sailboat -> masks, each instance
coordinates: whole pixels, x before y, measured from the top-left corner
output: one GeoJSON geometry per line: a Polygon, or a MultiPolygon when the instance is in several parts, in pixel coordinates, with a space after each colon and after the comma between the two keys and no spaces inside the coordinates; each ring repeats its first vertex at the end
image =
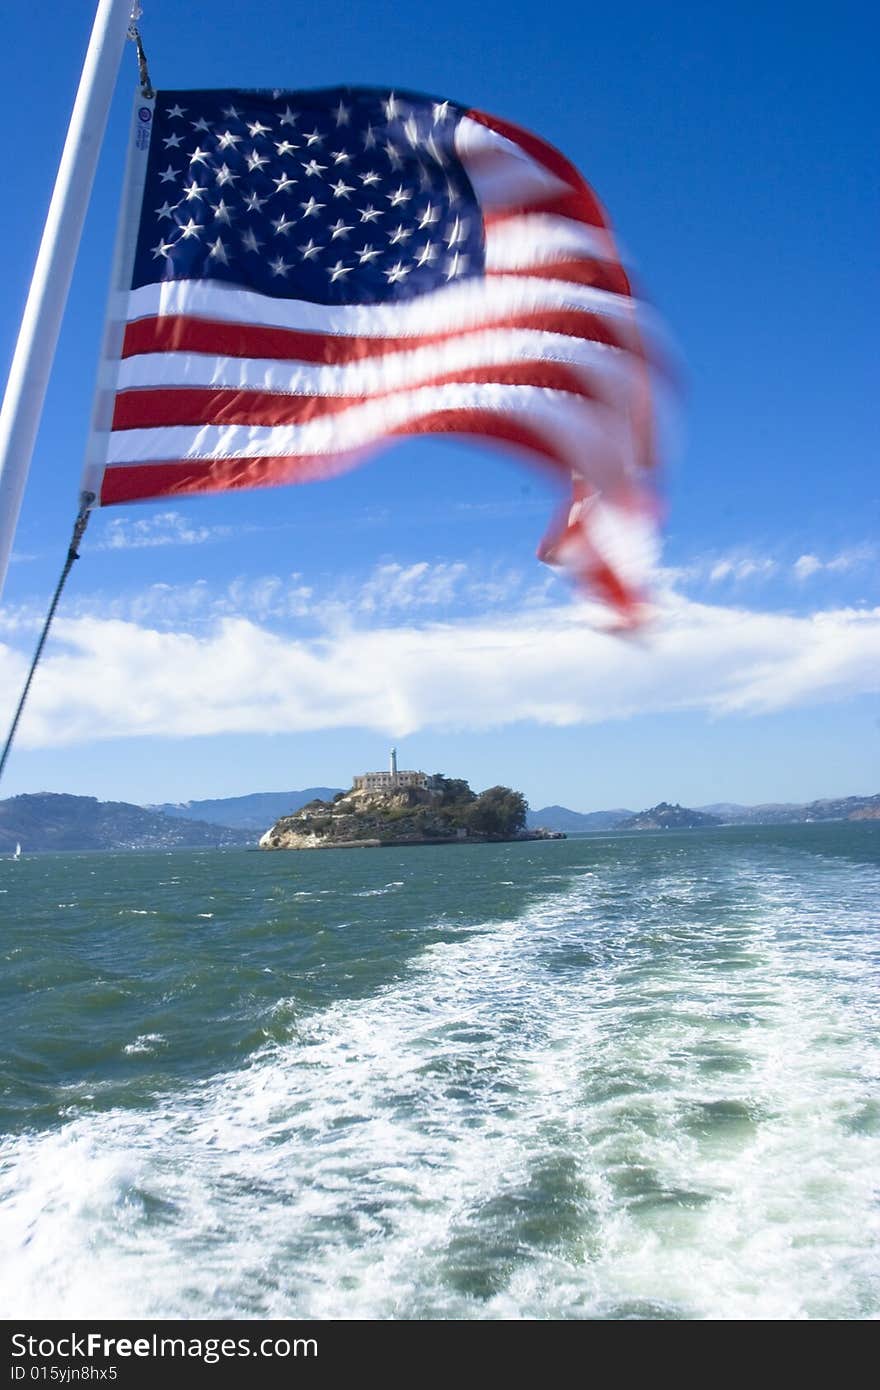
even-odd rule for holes
{"type": "Polygon", "coordinates": [[[20,842],[16,842],[16,846],[12,858],[17,861],[21,858],[22,848],[20,842]]]}

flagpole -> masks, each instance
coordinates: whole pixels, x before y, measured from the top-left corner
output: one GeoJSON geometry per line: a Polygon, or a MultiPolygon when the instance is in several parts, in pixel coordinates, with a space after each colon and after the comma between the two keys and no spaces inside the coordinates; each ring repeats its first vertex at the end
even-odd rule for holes
{"type": "Polygon", "coordinates": [[[3,587],[48,382],[114,88],[133,8],[131,0],[99,0],[98,6],[17,341],[0,416],[0,594],[3,587]]]}

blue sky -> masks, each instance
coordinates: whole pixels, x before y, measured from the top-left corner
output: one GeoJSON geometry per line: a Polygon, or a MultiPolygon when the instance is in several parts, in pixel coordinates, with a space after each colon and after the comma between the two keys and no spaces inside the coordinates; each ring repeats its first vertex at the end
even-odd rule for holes
{"type": "MultiPolygon", "coordinates": [[[[606,202],[643,287],[670,327],[685,365],[684,441],[669,468],[658,626],[639,644],[597,633],[585,608],[533,558],[553,500],[540,476],[474,444],[424,440],[401,444],[352,475],[308,487],[111,510],[95,517],[1,795],[49,788],[146,802],[345,782],[354,771],[384,763],[388,742],[399,742],[402,764],[520,786],[535,806],[555,800],[581,809],[671,801],[803,799],[880,788],[880,584],[880,486],[872,447],[877,436],[872,314],[876,317],[875,13],[866,6],[640,4],[547,6],[489,2],[468,10],[413,4],[183,4],[145,0],[142,27],[157,87],[391,84],[447,95],[535,128],[573,158],[606,202]]],[[[67,544],[86,435],[134,72],[129,49],[100,164],[0,618],[0,702],[11,709],[23,661],[67,544]]],[[[8,364],[93,11],[77,0],[53,15],[51,41],[40,8],[18,7],[4,18],[0,92],[9,161],[2,246],[8,286],[0,314],[0,351],[8,364]]]]}

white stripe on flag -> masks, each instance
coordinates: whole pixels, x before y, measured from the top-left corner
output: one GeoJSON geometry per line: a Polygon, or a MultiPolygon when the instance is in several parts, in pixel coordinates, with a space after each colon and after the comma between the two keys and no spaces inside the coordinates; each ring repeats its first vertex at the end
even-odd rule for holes
{"type": "Polygon", "coordinates": [[[270,327],[356,337],[406,337],[467,328],[494,318],[538,311],[577,310],[602,315],[622,327],[636,323],[636,306],[630,298],[590,287],[560,281],[519,275],[460,281],[414,299],[392,304],[323,305],[294,299],[276,299],[214,281],[170,281],[141,287],[131,291],[128,316],[130,321],[161,315],[181,315],[263,327],[270,327]]]}
{"type": "Polygon", "coordinates": [[[619,265],[619,258],[611,234],[600,228],[591,227],[572,219],[550,214],[531,213],[512,218],[493,227],[486,238],[486,269],[517,269],[564,259],[592,258],[619,265]]]}
{"type": "Polygon", "coordinates": [[[628,432],[616,411],[547,388],[490,384],[453,384],[419,389],[349,407],[337,413],[301,425],[267,426],[179,426],[115,431],[109,437],[109,464],[148,464],[170,460],[277,457],[344,452],[359,448],[433,412],[456,410],[488,411],[536,426],[564,452],[571,467],[577,470],[579,461],[589,460],[591,478],[595,479],[595,446],[600,443],[616,455],[617,468],[627,465],[630,454],[628,432]]]}
{"type": "Polygon", "coordinates": [[[507,207],[527,206],[565,192],[569,186],[528,155],[520,145],[466,115],[459,123],[455,136],[456,152],[467,170],[468,176],[483,210],[490,213],[507,207]]]}
{"type": "Polygon", "coordinates": [[[447,339],[438,344],[388,353],[345,364],[332,366],[272,359],[242,358],[186,352],[140,354],[120,362],[118,390],[164,387],[210,387],[264,391],[304,395],[370,395],[417,383],[450,372],[486,366],[502,366],[533,361],[565,364],[590,369],[591,374],[610,389],[632,387],[639,368],[629,355],[603,344],[563,335],[530,330],[503,329],[447,339]]]}

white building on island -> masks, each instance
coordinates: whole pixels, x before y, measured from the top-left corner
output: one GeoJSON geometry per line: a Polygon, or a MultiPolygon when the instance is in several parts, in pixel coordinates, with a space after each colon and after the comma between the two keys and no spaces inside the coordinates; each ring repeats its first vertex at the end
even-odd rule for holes
{"type": "Polygon", "coordinates": [[[353,776],[353,790],[388,792],[409,788],[429,789],[429,778],[423,771],[399,771],[397,767],[397,749],[391,748],[389,772],[371,772],[353,776]]]}

